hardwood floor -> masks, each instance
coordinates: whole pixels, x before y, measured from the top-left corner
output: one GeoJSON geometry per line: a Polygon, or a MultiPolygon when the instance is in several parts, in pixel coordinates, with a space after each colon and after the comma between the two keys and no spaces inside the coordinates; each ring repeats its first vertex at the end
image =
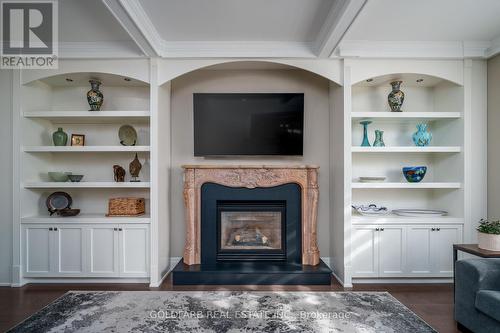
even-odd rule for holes
{"type": "Polygon", "coordinates": [[[180,291],[203,290],[291,291],[387,291],[428,323],[439,332],[446,333],[458,333],[453,317],[453,286],[449,284],[392,285],[384,284],[379,285],[369,284],[359,284],[350,289],[343,288],[337,281],[333,280],[331,286],[173,286],[169,276],[159,288],[150,288],[145,284],[94,284],[90,285],[72,284],[44,285],[29,285],[19,288],[0,287],[0,331],[5,331],[55,300],[69,290],[111,290],[116,291],[139,290],[162,290],[166,291],[173,290],[180,291]]]}

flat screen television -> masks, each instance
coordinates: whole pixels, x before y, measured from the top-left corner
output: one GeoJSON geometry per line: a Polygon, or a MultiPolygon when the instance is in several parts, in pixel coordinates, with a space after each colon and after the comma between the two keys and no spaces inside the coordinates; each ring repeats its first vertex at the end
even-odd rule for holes
{"type": "Polygon", "coordinates": [[[304,93],[195,93],[193,97],[194,109],[194,156],[255,155],[303,155],[304,93]]]}

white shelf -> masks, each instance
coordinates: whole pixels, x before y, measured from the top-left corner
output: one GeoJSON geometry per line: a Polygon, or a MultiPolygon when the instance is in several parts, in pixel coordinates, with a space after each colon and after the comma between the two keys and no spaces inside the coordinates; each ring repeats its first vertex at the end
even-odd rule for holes
{"type": "Polygon", "coordinates": [[[150,152],[150,146],[25,146],[22,151],[29,153],[41,153],[76,152],[140,152],[150,152]]]}
{"type": "Polygon", "coordinates": [[[22,114],[27,118],[40,119],[45,119],[55,123],[111,123],[118,123],[123,121],[121,120],[130,120],[142,122],[149,122],[150,118],[150,111],[26,111],[22,114]]]}
{"type": "Polygon", "coordinates": [[[383,147],[363,147],[358,146],[350,148],[353,153],[457,153],[461,152],[461,147],[457,146],[429,146],[425,147],[409,146],[383,147]]]}
{"type": "Polygon", "coordinates": [[[432,224],[436,223],[443,224],[463,224],[464,220],[463,218],[447,216],[433,217],[404,217],[391,214],[384,216],[378,216],[374,217],[357,215],[356,213],[353,213],[351,220],[353,224],[432,224]]]}
{"type": "Polygon", "coordinates": [[[34,189],[41,188],[39,189],[48,188],[52,189],[61,188],[150,188],[150,182],[24,182],[24,188],[30,189],[34,189]]]}
{"type": "Polygon", "coordinates": [[[432,182],[410,183],[387,182],[379,183],[372,183],[352,182],[352,189],[459,189],[461,186],[461,184],[457,182],[432,182]]]}
{"type": "Polygon", "coordinates": [[[374,119],[397,120],[411,120],[420,119],[429,121],[443,119],[458,119],[462,117],[461,112],[352,112],[351,115],[352,119],[374,119]]]}
{"type": "Polygon", "coordinates": [[[40,224],[57,223],[62,224],[87,223],[91,224],[98,223],[104,223],[108,224],[113,223],[118,223],[122,224],[131,223],[137,224],[138,223],[150,223],[151,219],[149,215],[144,215],[136,217],[106,217],[105,214],[80,214],[76,216],[72,217],[49,216],[47,212],[47,215],[34,216],[30,216],[21,218],[21,223],[40,224]]]}

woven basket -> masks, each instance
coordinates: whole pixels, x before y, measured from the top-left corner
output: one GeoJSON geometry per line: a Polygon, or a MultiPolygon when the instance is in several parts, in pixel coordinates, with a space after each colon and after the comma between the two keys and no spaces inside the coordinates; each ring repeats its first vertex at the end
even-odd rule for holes
{"type": "Polygon", "coordinates": [[[108,213],[106,216],[112,217],[115,216],[119,217],[120,216],[139,216],[145,214],[145,198],[114,198],[110,199],[109,198],[108,213]]]}

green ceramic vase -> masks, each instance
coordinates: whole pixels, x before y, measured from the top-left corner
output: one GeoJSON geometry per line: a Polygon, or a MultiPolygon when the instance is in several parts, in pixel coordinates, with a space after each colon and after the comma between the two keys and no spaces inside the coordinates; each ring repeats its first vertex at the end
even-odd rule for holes
{"type": "Polygon", "coordinates": [[[67,145],[68,137],[67,133],[64,132],[62,128],[57,128],[59,129],[55,132],[54,132],[52,136],[54,145],[57,146],[65,146],[67,145]]]}

